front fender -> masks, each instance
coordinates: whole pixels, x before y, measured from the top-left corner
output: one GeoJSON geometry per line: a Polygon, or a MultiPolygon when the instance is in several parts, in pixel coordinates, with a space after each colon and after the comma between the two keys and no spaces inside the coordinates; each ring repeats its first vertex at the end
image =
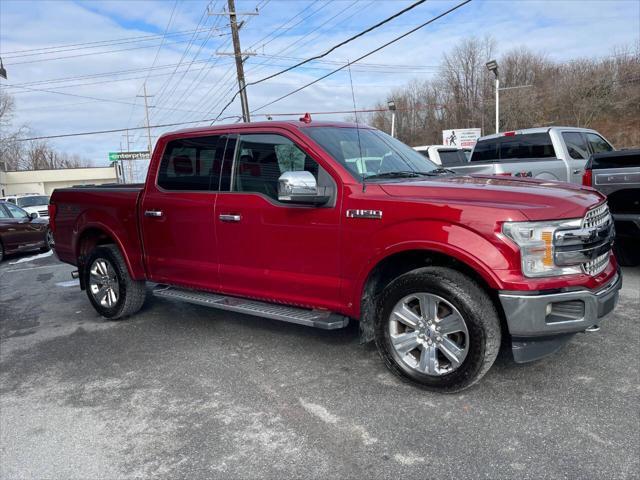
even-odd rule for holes
{"type": "Polygon", "coordinates": [[[514,262],[518,262],[516,253],[507,243],[502,241],[497,233],[490,239],[466,226],[434,220],[409,220],[388,227],[376,233],[372,239],[375,246],[373,255],[365,263],[359,274],[353,290],[351,304],[359,310],[359,306],[367,280],[374,269],[380,262],[398,253],[413,251],[435,252],[455,259],[474,270],[493,289],[502,289],[502,282],[497,274],[497,270],[508,270],[514,268],[514,262]],[[411,240],[407,240],[407,232],[411,232],[411,240]]]}

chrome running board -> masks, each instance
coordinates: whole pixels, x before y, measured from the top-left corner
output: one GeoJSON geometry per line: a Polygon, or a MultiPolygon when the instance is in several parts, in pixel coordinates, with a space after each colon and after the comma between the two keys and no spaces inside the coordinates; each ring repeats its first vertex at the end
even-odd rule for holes
{"type": "Polygon", "coordinates": [[[194,304],[256,316],[328,330],[346,327],[349,322],[349,318],[338,314],[323,310],[312,310],[264,302],[200,291],[167,286],[158,286],[153,291],[154,295],[163,298],[179,300],[194,304]]]}

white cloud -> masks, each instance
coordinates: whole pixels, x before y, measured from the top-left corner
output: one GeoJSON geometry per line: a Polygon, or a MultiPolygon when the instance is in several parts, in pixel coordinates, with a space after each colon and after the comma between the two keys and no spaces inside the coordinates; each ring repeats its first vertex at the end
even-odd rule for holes
{"type": "MultiPolygon", "coordinates": [[[[431,77],[436,71],[425,67],[439,65],[442,54],[464,37],[492,35],[500,52],[522,45],[556,60],[609,55],[613,47],[637,41],[640,34],[640,1],[476,1],[411,36],[366,59],[366,63],[404,65],[416,68],[394,72],[392,68],[376,73],[355,66],[352,71],[358,108],[369,107],[376,101],[384,98],[390,90],[415,78],[431,77]]],[[[175,1],[128,1],[84,2],[54,1],[40,2],[1,0],[0,5],[0,51],[10,78],[1,84],[19,84],[34,81],[148,67],[153,63],[159,41],[147,42],[155,47],[35,63],[15,63],[42,57],[11,58],[11,51],[101,40],[160,34],[165,30],[175,1]]],[[[241,32],[243,47],[273,55],[301,38],[304,43],[284,51],[283,55],[302,58],[320,52],[411,3],[407,1],[361,1],[313,33],[309,33],[350,5],[351,0],[334,2],[270,0],[257,16],[249,17],[241,32]],[[263,47],[265,35],[281,35],[263,47]],[[285,30],[306,16],[310,17],[290,30],[285,30]]],[[[28,123],[41,135],[125,127],[131,114],[130,126],[141,125],[145,115],[139,95],[143,78],[117,82],[113,76],[73,82],[95,84],[61,89],[62,84],[35,86],[67,93],[128,102],[138,106],[82,99],[50,93],[16,92],[17,123],[28,123]]],[[[171,77],[164,95],[149,102],[160,107],[195,111],[191,113],[154,108],[151,121],[176,122],[215,116],[235,90],[235,68],[231,57],[217,57],[216,50],[230,51],[228,37],[214,37],[201,49],[198,60],[210,59],[208,63],[195,63],[179,84],[181,66],[176,76],[170,77],[171,68],[149,72],[148,91],[156,96],[171,77]]],[[[353,108],[348,74],[345,70],[259,113],[349,110],[353,108]]],[[[333,53],[328,60],[353,59],[455,4],[448,0],[426,3],[392,23],[333,53]]],[[[253,109],[328,71],[300,69],[249,89],[249,102],[253,109]]],[[[118,134],[66,138],[52,141],[58,148],[106,163],[107,153],[119,148],[122,137],[118,134]]],[[[170,31],[194,30],[209,1],[179,1],[170,31]]],[[[176,64],[181,58],[190,36],[167,38],[155,65],[176,64]]],[[[246,63],[249,82],[294,62],[288,59],[269,60],[278,66],[255,67],[265,57],[253,57],[246,63]]],[[[236,0],[238,11],[252,11],[260,0],[236,0]]],[[[204,40],[200,34],[184,61],[189,62],[204,40]]],[[[146,142],[144,130],[134,134],[136,148],[144,148],[146,142]]],[[[206,17],[207,24],[226,25],[225,17],[206,17]]],[[[141,45],[133,43],[101,48],[112,51],[141,45]]],[[[213,1],[212,10],[220,11],[225,1],[213,1]]],[[[238,100],[226,113],[239,114],[238,100]]],[[[145,71],[119,77],[145,77],[145,71]]],[[[80,50],[58,54],[62,56],[86,53],[80,50]]]]}

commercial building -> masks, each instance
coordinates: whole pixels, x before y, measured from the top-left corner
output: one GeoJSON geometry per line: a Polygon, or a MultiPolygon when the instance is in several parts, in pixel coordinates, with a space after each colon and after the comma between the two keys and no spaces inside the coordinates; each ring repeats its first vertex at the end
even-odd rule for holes
{"type": "Polygon", "coordinates": [[[51,195],[54,189],[82,185],[117,183],[118,179],[116,170],[115,166],[60,169],[51,170],[5,171],[0,170],[0,196],[12,195],[26,193],[34,193],[46,195],[51,195]]]}

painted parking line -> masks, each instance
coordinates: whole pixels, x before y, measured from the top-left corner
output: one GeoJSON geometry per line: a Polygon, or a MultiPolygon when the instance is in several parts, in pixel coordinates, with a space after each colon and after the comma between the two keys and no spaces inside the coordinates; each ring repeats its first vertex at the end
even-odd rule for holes
{"type": "Polygon", "coordinates": [[[56,286],[65,287],[73,287],[81,285],[78,279],[74,279],[74,280],[65,281],[56,283],[56,286]]]}

